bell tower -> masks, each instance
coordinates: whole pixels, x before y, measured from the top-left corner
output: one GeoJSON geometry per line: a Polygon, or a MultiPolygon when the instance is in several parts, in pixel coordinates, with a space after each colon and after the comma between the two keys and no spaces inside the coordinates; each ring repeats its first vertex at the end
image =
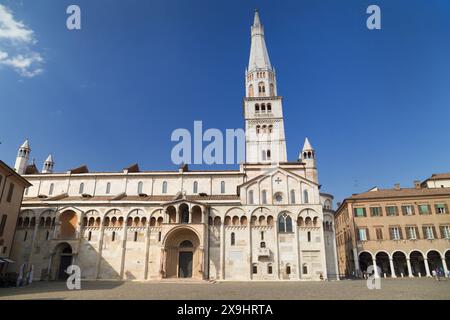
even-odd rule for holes
{"type": "Polygon", "coordinates": [[[246,163],[278,163],[287,161],[282,104],[282,97],[277,95],[277,87],[275,70],[272,66],[269,57],[264,36],[264,28],[261,23],[258,11],[255,11],[253,26],[251,28],[251,44],[249,62],[245,75],[246,95],[244,99],[244,110],[246,137],[246,163]]]}
{"type": "Polygon", "coordinates": [[[26,169],[28,165],[31,150],[30,147],[28,138],[21,146],[18,151],[18,153],[16,159],[14,168],[17,173],[21,175],[24,174],[26,169]]]}

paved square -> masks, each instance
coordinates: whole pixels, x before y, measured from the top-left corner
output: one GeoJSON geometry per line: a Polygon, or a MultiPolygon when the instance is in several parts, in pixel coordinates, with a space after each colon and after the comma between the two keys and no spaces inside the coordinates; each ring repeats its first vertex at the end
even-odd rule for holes
{"type": "Polygon", "coordinates": [[[376,299],[419,299],[446,300],[450,299],[450,280],[443,280],[439,282],[433,279],[382,279],[380,290],[369,290],[366,286],[366,281],[360,280],[347,280],[328,282],[235,282],[200,283],[146,282],[130,282],[96,281],[82,283],[82,290],[69,291],[64,282],[36,282],[25,288],[0,288],[0,299],[83,299],[87,300],[104,299],[174,299],[178,300],[193,299],[289,299],[376,299]]]}

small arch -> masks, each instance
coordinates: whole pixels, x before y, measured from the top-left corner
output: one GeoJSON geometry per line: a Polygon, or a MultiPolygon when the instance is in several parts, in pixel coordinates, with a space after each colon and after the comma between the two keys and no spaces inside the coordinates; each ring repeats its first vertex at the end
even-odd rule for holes
{"type": "Polygon", "coordinates": [[[215,216],[213,222],[214,226],[219,227],[221,224],[221,218],[219,216],[215,216]]]}

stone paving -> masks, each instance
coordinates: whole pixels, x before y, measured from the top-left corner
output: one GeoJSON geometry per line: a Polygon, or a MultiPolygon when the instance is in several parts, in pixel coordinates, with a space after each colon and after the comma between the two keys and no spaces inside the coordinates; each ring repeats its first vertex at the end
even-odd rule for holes
{"type": "Polygon", "coordinates": [[[450,300],[450,279],[439,281],[428,278],[419,279],[382,279],[380,290],[368,290],[365,280],[347,280],[324,282],[219,282],[214,283],[204,282],[183,282],[179,283],[160,281],[162,282],[133,282],[95,281],[83,282],[81,290],[68,290],[64,282],[35,282],[31,286],[23,288],[0,288],[0,300],[11,299],[80,299],[84,300],[107,299],[173,299],[177,300],[196,299],[218,299],[222,300],[235,299],[243,300],[296,299],[352,299],[417,299],[450,300]]]}

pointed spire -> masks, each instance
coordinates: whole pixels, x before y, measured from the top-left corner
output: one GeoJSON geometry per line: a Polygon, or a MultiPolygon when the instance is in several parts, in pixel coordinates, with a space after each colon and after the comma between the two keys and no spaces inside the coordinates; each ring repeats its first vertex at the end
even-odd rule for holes
{"type": "Polygon", "coordinates": [[[44,162],[43,166],[42,173],[53,173],[54,162],[51,154],[49,154],[49,155],[45,161],[44,162]]]}
{"type": "Polygon", "coordinates": [[[311,145],[307,137],[306,136],[303,148],[303,152],[304,151],[314,150],[311,145]]]}
{"type": "Polygon", "coordinates": [[[255,11],[254,22],[253,27],[257,27],[261,26],[261,22],[260,21],[258,9],[255,9],[255,11]]]}
{"type": "Polygon", "coordinates": [[[30,149],[29,141],[28,137],[23,144],[22,144],[20,148],[26,149],[30,149]]]}
{"type": "Polygon", "coordinates": [[[251,28],[251,45],[249,62],[248,69],[250,71],[254,69],[265,69],[272,70],[272,68],[269,57],[264,37],[264,28],[261,22],[258,11],[256,9],[255,13],[253,26],[251,28]]]}

